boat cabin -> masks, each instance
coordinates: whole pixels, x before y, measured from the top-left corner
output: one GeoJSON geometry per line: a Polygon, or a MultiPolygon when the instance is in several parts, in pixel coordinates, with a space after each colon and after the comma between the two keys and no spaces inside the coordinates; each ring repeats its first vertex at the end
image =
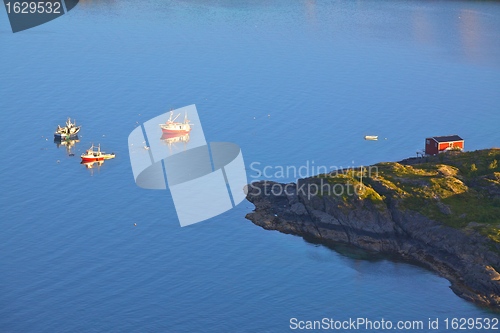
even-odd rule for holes
{"type": "Polygon", "coordinates": [[[460,151],[464,149],[464,140],[460,136],[456,135],[451,135],[447,136],[438,136],[426,138],[425,147],[425,155],[435,155],[442,152],[453,150],[458,150],[460,151]]]}

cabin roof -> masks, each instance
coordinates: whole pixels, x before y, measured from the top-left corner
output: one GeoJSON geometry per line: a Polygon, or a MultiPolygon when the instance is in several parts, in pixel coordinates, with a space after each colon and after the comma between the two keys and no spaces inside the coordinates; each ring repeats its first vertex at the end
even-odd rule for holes
{"type": "Polygon", "coordinates": [[[463,140],[460,136],[456,135],[451,135],[447,136],[435,136],[431,138],[438,142],[442,142],[459,141],[463,141],[463,140]]]}

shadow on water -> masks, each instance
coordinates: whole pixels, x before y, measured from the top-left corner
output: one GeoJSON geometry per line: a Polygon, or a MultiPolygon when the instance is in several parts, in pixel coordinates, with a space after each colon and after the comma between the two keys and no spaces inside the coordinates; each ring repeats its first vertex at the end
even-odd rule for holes
{"type": "Polygon", "coordinates": [[[377,252],[365,250],[349,244],[320,240],[316,238],[308,236],[302,236],[303,240],[307,243],[312,245],[315,247],[324,247],[334,251],[343,256],[350,259],[357,260],[364,260],[372,262],[377,262],[385,260],[388,260],[404,262],[404,261],[400,259],[398,260],[395,255],[383,254],[377,252]]]}
{"type": "MultiPolygon", "coordinates": [[[[308,236],[299,236],[307,243],[315,247],[323,247],[333,251],[348,259],[356,261],[362,260],[371,263],[379,263],[385,261],[389,261],[396,264],[408,264],[425,270],[439,277],[444,278],[428,266],[420,262],[414,260],[402,258],[401,256],[389,253],[381,253],[362,249],[350,244],[341,243],[330,241],[322,241],[316,238],[308,236]]],[[[500,316],[500,311],[481,304],[473,304],[478,308],[489,313],[490,314],[496,316],[500,316]]]]}
{"type": "Polygon", "coordinates": [[[354,260],[361,260],[373,263],[385,261],[390,261],[394,263],[405,264],[409,264],[426,270],[438,276],[441,276],[429,266],[418,261],[408,258],[403,258],[399,254],[387,252],[383,253],[367,250],[357,247],[354,245],[331,241],[320,240],[316,238],[308,236],[301,236],[305,242],[316,247],[322,246],[337,253],[346,258],[354,260]]]}

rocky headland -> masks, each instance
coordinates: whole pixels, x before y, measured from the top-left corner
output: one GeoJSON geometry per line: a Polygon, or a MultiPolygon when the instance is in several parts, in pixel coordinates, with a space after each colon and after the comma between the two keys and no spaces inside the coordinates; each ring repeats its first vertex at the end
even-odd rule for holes
{"type": "Polygon", "coordinates": [[[422,265],[436,272],[451,282],[451,288],[459,297],[500,311],[500,149],[490,149],[472,152],[441,154],[437,156],[405,160],[398,163],[380,163],[370,167],[341,170],[299,180],[295,183],[284,184],[267,181],[256,182],[248,185],[247,199],[255,205],[255,210],[245,217],[262,228],[300,236],[326,244],[345,243],[368,251],[387,255],[422,265]]]}

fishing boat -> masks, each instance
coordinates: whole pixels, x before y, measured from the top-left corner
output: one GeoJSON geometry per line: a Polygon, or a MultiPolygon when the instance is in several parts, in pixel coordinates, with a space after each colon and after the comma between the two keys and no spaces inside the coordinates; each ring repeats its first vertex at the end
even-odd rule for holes
{"type": "Polygon", "coordinates": [[[82,162],[88,162],[101,161],[109,159],[115,158],[115,154],[114,153],[108,154],[100,150],[100,145],[97,146],[97,147],[92,144],[92,145],[86,152],[81,155],[82,162]]]}
{"type": "Polygon", "coordinates": [[[367,140],[375,141],[378,140],[378,136],[368,135],[364,136],[364,139],[367,140]]]}
{"type": "Polygon", "coordinates": [[[167,120],[165,124],[158,124],[161,128],[163,133],[168,134],[188,134],[191,130],[191,126],[190,122],[187,118],[187,112],[185,113],[184,122],[178,122],[174,121],[180,116],[180,112],[174,119],[174,116],[173,111],[170,111],[170,116],[168,120],[167,120]]]}
{"type": "Polygon", "coordinates": [[[77,135],[80,130],[81,126],[77,126],[76,121],[72,123],[70,117],[66,122],[66,126],[62,127],[59,124],[54,134],[54,139],[63,141],[61,140],[77,139],[79,135],[77,135]]]}

